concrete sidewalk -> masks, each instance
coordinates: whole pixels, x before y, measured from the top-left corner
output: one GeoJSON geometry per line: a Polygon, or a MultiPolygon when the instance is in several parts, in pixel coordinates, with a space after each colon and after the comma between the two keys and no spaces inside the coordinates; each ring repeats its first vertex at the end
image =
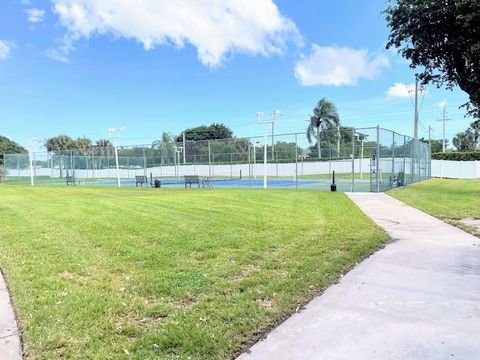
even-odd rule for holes
{"type": "Polygon", "coordinates": [[[241,355],[240,360],[263,359],[451,359],[480,359],[480,239],[400,202],[385,194],[353,193],[348,195],[359,207],[379,225],[385,229],[394,241],[364,261],[342,278],[339,284],[331,286],[324,294],[311,301],[302,312],[295,314],[269,334],[266,339],[253,346],[250,353],[241,355]]]}
{"type": "Polygon", "coordinates": [[[9,293],[1,273],[0,274],[0,360],[22,360],[22,353],[20,339],[17,325],[12,306],[10,302],[9,293]]]}

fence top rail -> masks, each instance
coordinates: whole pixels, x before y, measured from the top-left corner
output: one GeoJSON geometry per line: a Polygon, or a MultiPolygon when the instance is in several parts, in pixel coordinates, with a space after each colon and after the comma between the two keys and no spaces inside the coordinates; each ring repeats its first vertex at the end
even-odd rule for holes
{"type": "MultiPolygon", "coordinates": [[[[32,155],[63,156],[96,157],[114,157],[113,150],[114,146],[103,147],[95,145],[90,146],[92,147],[61,150],[49,150],[31,152],[32,155]]],[[[235,146],[243,141],[248,143],[249,147],[259,142],[255,140],[263,139],[265,137],[260,135],[259,136],[243,137],[224,139],[200,140],[187,140],[186,144],[190,145],[194,144],[221,143],[230,143],[235,146]]],[[[365,127],[361,128],[349,127],[347,128],[355,132],[373,131],[386,131],[396,136],[404,137],[405,140],[415,140],[413,142],[424,143],[407,135],[400,134],[394,131],[377,126],[378,127],[365,127]]],[[[306,132],[291,132],[289,133],[267,134],[268,139],[275,138],[279,140],[282,138],[291,137],[291,143],[296,142],[298,135],[306,136],[306,132]]],[[[116,145],[121,150],[133,149],[154,150],[161,150],[152,143],[148,144],[126,145],[116,145]]],[[[170,157],[175,156],[175,152],[169,155],[161,154],[154,155],[146,153],[145,157],[170,157]]],[[[118,158],[143,158],[144,156],[135,154],[129,155],[121,154],[118,158]]],[[[163,143],[178,149],[178,144],[183,144],[183,142],[172,141],[168,143],[163,143]]],[[[245,152],[248,150],[241,151],[241,148],[238,152],[229,152],[215,153],[218,155],[238,154],[240,152],[245,152]]],[[[322,133],[337,133],[338,130],[335,128],[322,130],[322,133]]],[[[14,155],[17,156],[28,156],[28,153],[20,153],[18,154],[4,154],[3,158],[14,155]]],[[[324,149],[335,149],[338,147],[333,145],[328,147],[324,147],[324,149]]],[[[191,154],[194,155],[203,155],[201,154],[191,154]]],[[[343,144],[341,148],[346,147],[343,144]]],[[[376,142],[373,138],[371,141],[376,142]]],[[[307,147],[311,147],[310,143],[307,147]]]]}

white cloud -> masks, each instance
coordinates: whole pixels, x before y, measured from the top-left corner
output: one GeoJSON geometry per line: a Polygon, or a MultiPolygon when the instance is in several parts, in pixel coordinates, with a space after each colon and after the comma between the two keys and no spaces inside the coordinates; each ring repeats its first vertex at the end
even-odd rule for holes
{"type": "MultiPolygon", "coordinates": [[[[403,98],[409,98],[414,95],[415,89],[415,84],[413,83],[409,84],[401,83],[394,83],[387,91],[387,97],[392,98],[392,97],[403,98]]],[[[419,94],[423,94],[422,95],[427,93],[427,89],[423,87],[419,87],[419,94]]]]}
{"type": "Polygon", "coordinates": [[[67,56],[65,52],[60,49],[50,49],[45,52],[45,55],[50,58],[56,61],[64,63],[69,63],[70,61],[69,57],[67,56]]]}
{"type": "Polygon", "coordinates": [[[12,48],[16,47],[14,46],[16,45],[12,42],[4,40],[0,40],[0,60],[2,60],[6,59],[10,55],[12,48]]]}
{"type": "Polygon", "coordinates": [[[45,17],[46,11],[41,9],[35,8],[31,8],[26,10],[27,16],[27,20],[32,23],[37,23],[41,22],[45,20],[45,17]]]}
{"type": "Polygon", "coordinates": [[[444,100],[438,103],[439,108],[443,109],[446,108],[447,102],[448,101],[444,100]]]}
{"type": "Polygon", "coordinates": [[[220,65],[228,55],[235,53],[259,54],[265,56],[284,52],[288,41],[300,42],[300,36],[294,22],[281,15],[273,0],[154,0],[52,0],[54,5],[53,10],[58,15],[61,25],[67,29],[65,37],[67,48],[57,49],[66,59],[73,49],[74,42],[82,38],[87,39],[95,35],[111,35],[117,38],[133,39],[141,43],[147,51],[159,45],[173,45],[178,48],[182,48],[188,43],[197,49],[198,57],[203,64],[214,67],[220,65]]]}
{"type": "Polygon", "coordinates": [[[408,98],[410,97],[412,92],[415,91],[415,85],[413,84],[396,83],[388,89],[387,94],[388,97],[393,97],[408,98]]]}
{"type": "Polygon", "coordinates": [[[387,56],[380,54],[371,54],[368,50],[364,49],[357,50],[346,47],[330,46],[323,47],[313,44],[310,54],[298,61],[295,67],[295,76],[303,86],[324,85],[332,85],[336,86],[347,85],[354,85],[361,79],[373,79],[378,76],[382,68],[389,66],[389,61],[387,56]]]}

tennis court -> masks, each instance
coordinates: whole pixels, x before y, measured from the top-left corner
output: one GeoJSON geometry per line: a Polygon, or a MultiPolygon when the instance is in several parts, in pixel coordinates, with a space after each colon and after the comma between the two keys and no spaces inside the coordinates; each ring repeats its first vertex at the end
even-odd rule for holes
{"type": "MultiPolygon", "coordinates": [[[[298,181],[291,179],[268,179],[267,182],[268,187],[279,188],[295,188],[299,187],[304,188],[308,188],[324,190],[330,190],[331,181],[327,179],[298,179],[298,181]]],[[[226,188],[230,187],[253,188],[261,188],[264,184],[263,179],[240,179],[211,179],[211,184],[213,188],[226,188]]],[[[161,186],[170,188],[173,187],[185,187],[185,182],[183,178],[161,178],[161,186]]],[[[370,180],[356,180],[355,188],[359,191],[370,191],[370,180]]],[[[351,181],[347,179],[336,180],[337,188],[341,191],[350,191],[351,185],[351,181]]],[[[95,182],[95,185],[104,186],[116,186],[118,181],[110,179],[100,179],[95,182]]],[[[121,179],[120,181],[122,186],[136,186],[136,182],[135,179],[121,179]]],[[[194,184],[192,188],[199,187],[194,184]]],[[[153,186],[149,182],[148,187],[153,186]]],[[[202,184],[199,185],[202,189],[202,184]]]]}
{"type": "Polygon", "coordinates": [[[305,133],[271,135],[266,138],[258,137],[172,143],[120,146],[113,148],[97,148],[5,155],[6,184],[59,185],[64,186],[69,183],[68,179],[81,186],[135,186],[135,178],[141,176],[148,178],[151,186],[152,179],[159,179],[164,187],[183,187],[185,176],[197,176],[201,179],[211,179],[212,188],[225,187],[264,187],[263,177],[267,178],[266,187],[279,188],[301,188],[329,190],[335,172],[337,191],[366,191],[379,192],[429,179],[431,173],[430,146],[420,141],[379,127],[350,129],[351,133],[339,137],[336,131],[324,130],[321,135],[322,148],[313,147],[307,142],[305,133]]]}

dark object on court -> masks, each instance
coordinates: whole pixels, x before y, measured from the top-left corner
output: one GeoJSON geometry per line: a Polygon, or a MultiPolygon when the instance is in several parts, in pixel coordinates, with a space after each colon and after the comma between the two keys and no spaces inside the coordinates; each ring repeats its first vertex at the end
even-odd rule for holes
{"type": "Polygon", "coordinates": [[[160,188],[161,186],[161,181],[159,179],[155,179],[154,182],[154,187],[156,188],[160,188]]]}
{"type": "Polygon", "coordinates": [[[332,185],[331,183],[330,187],[332,192],[335,192],[337,189],[337,187],[335,183],[335,171],[333,171],[332,185]]]}

